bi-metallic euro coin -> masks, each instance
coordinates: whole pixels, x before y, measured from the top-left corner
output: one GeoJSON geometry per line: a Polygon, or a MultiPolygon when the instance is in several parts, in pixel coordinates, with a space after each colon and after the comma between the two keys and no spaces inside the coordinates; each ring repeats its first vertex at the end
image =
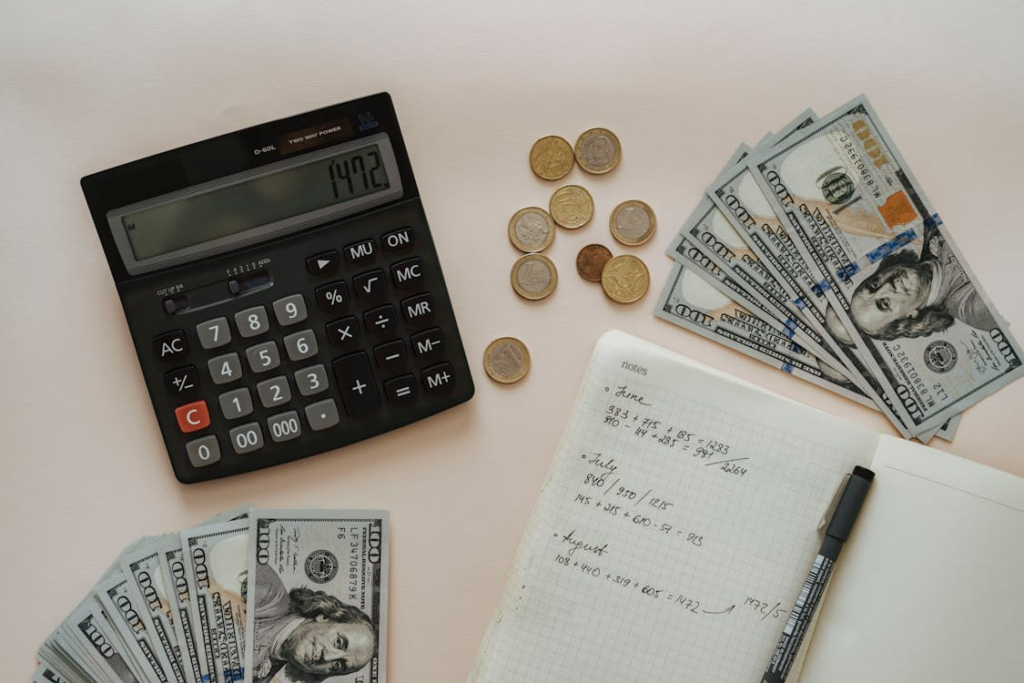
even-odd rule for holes
{"type": "Polygon", "coordinates": [[[526,254],[517,260],[513,266],[511,273],[511,284],[518,295],[530,300],[537,300],[545,298],[553,292],[557,284],[557,271],[553,263],[545,256],[538,254],[526,254]]]}
{"type": "Polygon", "coordinates": [[[508,227],[508,235],[511,242],[517,249],[526,253],[534,253],[543,251],[552,243],[556,230],[554,222],[548,213],[541,208],[533,207],[528,207],[517,212],[510,221],[508,227]]]}
{"type": "Polygon", "coordinates": [[[602,128],[592,128],[581,134],[577,140],[574,150],[575,157],[582,169],[592,174],[603,174],[609,172],[617,166],[621,158],[621,147],[617,136],[609,130],[602,128]]]}
{"type": "Polygon", "coordinates": [[[650,206],[640,200],[629,200],[619,204],[613,211],[610,220],[610,228],[612,236],[621,243],[628,246],[637,246],[643,244],[652,238],[656,229],[656,217],[650,206]]]}
{"type": "Polygon", "coordinates": [[[529,351],[523,342],[513,337],[502,337],[490,342],[484,353],[484,368],[489,377],[498,382],[507,384],[519,381],[527,374],[531,366],[531,361],[529,351]]]}

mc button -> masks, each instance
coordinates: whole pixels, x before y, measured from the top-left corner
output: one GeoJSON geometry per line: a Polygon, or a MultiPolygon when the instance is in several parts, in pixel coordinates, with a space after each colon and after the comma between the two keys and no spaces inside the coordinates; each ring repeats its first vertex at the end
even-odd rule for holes
{"type": "Polygon", "coordinates": [[[183,405],[175,409],[175,413],[180,430],[184,433],[188,433],[200,430],[210,425],[210,418],[208,408],[205,401],[200,400],[195,402],[183,405]]]}
{"type": "Polygon", "coordinates": [[[183,330],[178,330],[155,337],[153,341],[155,351],[159,359],[165,361],[169,361],[178,359],[187,355],[189,349],[186,335],[183,330]]]}

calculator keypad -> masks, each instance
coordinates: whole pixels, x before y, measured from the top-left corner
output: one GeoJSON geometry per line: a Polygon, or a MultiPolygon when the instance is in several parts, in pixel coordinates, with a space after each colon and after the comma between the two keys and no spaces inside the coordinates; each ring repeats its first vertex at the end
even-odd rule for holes
{"type": "MultiPolygon", "coordinates": [[[[430,397],[446,395],[456,381],[456,370],[448,360],[445,332],[438,324],[434,294],[426,289],[430,272],[423,259],[408,253],[377,263],[380,254],[412,251],[415,232],[407,226],[372,240],[355,241],[336,251],[321,252],[303,258],[308,274],[333,278],[322,284],[310,283],[307,291],[270,290],[270,296],[182,329],[169,332],[152,339],[160,360],[187,359],[192,363],[164,371],[167,393],[185,403],[174,411],[182,433],[200,432],[214,424],[221,436],[207,432],[184,442],[189,465],[199,469],[242,456],[260,457],[259,452],[272,453],[275,444],[293,443],[374,422],[390,411],[411,411],[430,397]],[[199,396],[210,383],[216,387],[214,417],[199,396]],[[201,356],[189,356],[188,340],[192,331],[201,356]],[[354,263],[366,266],[345,270],[354,263]]],[[[272,281],[269,274],[261,274],[261,282],[272,281]]]]}

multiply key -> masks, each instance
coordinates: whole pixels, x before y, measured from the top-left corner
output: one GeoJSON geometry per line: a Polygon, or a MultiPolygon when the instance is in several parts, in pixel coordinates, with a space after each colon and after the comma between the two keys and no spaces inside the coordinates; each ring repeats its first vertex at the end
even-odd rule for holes
{"type": "Polygon", "coordinates": [[[372,414],[378,411],[381,405],[381,400],[377,387],[377,383],[370,365],[368,354],[364,352],[358,352],[336,359],[333,363],[333,367],[345,409],[348,414],[354,416],[364,416],[372,414]]]}

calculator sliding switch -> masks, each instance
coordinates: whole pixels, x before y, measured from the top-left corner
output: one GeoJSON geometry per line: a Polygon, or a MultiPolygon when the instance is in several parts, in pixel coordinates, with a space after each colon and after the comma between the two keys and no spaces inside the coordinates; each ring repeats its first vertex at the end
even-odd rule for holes
{"type": "Polygon", "coordinates": [[[299,437],[302,432],[299,417],[297,411],[290,411],[267,418],[267,425],[272,441],[278,443],[292,440],[299,437]]]}
{"type": "Polygon", "coordinates": [[[153,341],[154,349],[158,358],[163,361],[173,361],[188,355],[189,347],[187,339],[184,330],[177,330],[172,332],[155,337],[153,341]]]}
{"type": "Polygon", "coordinates": [[[384,383],[384,392],[388,399],[389,403],[396,405],[405,405],[415,402],[418,393],[418,389],[415,377],[412,374],[399,377],[389,380],[384,383]]]}
{"type": "Polygon", "coordinates": [[[323,431],[339,424],[339,415],[337,405],[333,399],[328,399],[308,405],[304,409],[307,419],[312,430],[317,431],[323,431]]]}
{"type": "Polygon", "coordinates": [[[183,295],[176,295],[167,297],[163,301],[163,310],[170,315],[174,315],[181,312],[187,311],[189,307],[189,302],[187,296],[183,295]]]}
{"type": "Polygon", "coordinates": [[[361,416],[373,414],[378,411],[381,405],[380,397],[367,353],[359,352],[337,359],[333,363],[333,368],[346,412],[353,416],[361,416]]]}
{"type": "Polygon", "coordinates": [[[175,409],[175,414],[179,428],[183,433],[189,433],[203,429],[210,425],[210,418],[208,408],[205,401],[201,400],[180,406],[175,409]]]}
{"type": "Polygon", "coordinates": [[[232,279],[228,281],[228,290],[230,294],[238,296],[268,287],[274,282],[269,273],[265,271],[261,271],[244,276],[232,279]]]}
{"type": "Polygon", "coordinates": [[[235,452],[239,454],[244,454],[253,452],[261,449],[264,445],[264,438],[260,425],[256,422],[252,422],[229,430],[229,438],[235,452]]]}
{"type": "Polygon", "coordinates": [[[210,435],[186,443],[186,452],[190,462],[193,466],[198,468],[208,466],[220,461],[221,457],[220,447],[216,436],[210,435]]]}

